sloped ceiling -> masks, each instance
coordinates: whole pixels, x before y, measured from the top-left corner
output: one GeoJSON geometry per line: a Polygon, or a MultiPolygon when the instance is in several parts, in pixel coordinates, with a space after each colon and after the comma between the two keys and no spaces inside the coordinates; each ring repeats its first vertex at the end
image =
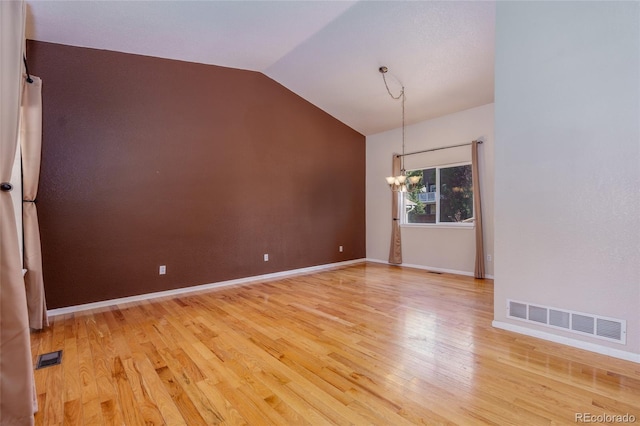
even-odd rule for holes
{"type": "Polygon", "coordinates": [[[406,111],[408,124],[493,102],[495,2],[485,1],[164,1],[84,1],[28,0],[27,38],[36,40],[245,69],[263,73],[363,134],[368,135],[399,127],[401,122],[400,103],[389,98],[378,69],[382,65],[389,67],[388,80],[392,91],[397,96],[402,83],[406,88],[406,111]]]}

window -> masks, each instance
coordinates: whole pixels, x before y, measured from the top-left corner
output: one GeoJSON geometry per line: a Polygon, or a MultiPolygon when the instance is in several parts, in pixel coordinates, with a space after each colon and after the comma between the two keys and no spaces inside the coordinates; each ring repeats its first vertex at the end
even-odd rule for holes
{"type": "Polygon", "coordinates": [[[450,224],[471,226],[473,215],[473,193],[471,164],[457,164],[453,165],[407,171],[407,177],[417,176],[421,179],[413,187],[411,191],[402,194],[403,212],[403,224],[450,224]]]}

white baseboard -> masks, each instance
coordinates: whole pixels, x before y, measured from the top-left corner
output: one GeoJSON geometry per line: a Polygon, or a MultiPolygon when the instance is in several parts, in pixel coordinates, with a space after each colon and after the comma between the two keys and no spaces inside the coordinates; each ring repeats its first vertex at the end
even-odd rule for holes
{"type": "MultiPolygon", "coordinates": [[[[464,271],[449,269],[428,266],[413,264],[401,263],[403,264],[393,266],[407,267],[424,270],[436,272],[446,273],[465,276],[474,276],[474,272],[464,271]]],[[[385,264],[392,265],[387,261],[383,261],[383,260],[367,258],[365,261],[375,263],[385,264]]],[[[489,279],[494,279],[493,275],[485,275],[485,277],[489,279]]]]}
{"type": "Polygon", "coordinates": [[[600,345],[595,343],[587,342],[571,338],[529,328],[500,321],[495,320],[491,323],[493,327],[529,336],[538,338],[597,353],[629,361],[640,363],[640,354],[621,350],[600,345]]]}
{"type": "Polygon", "coordinates": [[[213,283],[175,289],[132,296],[60,308],[53,309],[46,311],[49,317],[95,309],[133,302],[183,294],[229,286],[245,284],[261,281],[311,273],[364,262],[367,260],[363,259],[356,259],[347,261],[315,266],[273,273],[230,280],[213,283]]]}
{"type": "Polygon", "coordinates": [[[366,258],[365,261],[367,262],[383,264],[392,265],[387,261],[376,259],[370,258],[366,258]]]}

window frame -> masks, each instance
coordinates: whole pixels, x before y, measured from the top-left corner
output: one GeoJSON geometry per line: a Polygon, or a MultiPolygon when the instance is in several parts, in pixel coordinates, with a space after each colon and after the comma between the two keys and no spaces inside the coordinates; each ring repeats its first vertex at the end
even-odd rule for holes
{"type": "Polygon", "coordinates": [[[452,168],[462,166],[472,166],[472,161],[467,161],[461,162],[440,165],[428,166],[409,169],[406,170],[407,173],[417,170],[424,170],[435,169],[436,181],[436,203],[436,223],[408,223],[408,215],[405,203],[407,199],[404,192],[397,192],[400,198],[399,203],[401,211],[401,216],[400,225],[404,227],[429,228],[430,227],[443,228],[471,229],[475,228],[475,203],[472,201],[472,215],[473,221],[467,223],[459,222],[440,222],[440,169],[452,168]]]}

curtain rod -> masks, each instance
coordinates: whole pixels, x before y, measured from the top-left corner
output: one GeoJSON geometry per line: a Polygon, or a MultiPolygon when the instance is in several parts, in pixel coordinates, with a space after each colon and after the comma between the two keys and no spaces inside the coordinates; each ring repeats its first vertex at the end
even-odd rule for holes
{"type": "MultiPolygon", "coordinates": [[[[467,143],[450,146],[442,147],[418,151],[402,154],[398,154],[395,156],[399,158],[405,156],[406,156],[423,153],[453,148],[471,145],[474,142],[469,142],[471,143],[467,143]]],[[[481,140],[477,140],[478,144],[482,144],[484,142],[481,140]]]]}
{"type": "Polygon", "coordinates": [[[30,75],[28,69],[27,60],[25,55],[23,55],[23,59],[26,75],[27,73],[27,77],[26,79],[27,83],[33,83],[33,80],[30,75]]]}

